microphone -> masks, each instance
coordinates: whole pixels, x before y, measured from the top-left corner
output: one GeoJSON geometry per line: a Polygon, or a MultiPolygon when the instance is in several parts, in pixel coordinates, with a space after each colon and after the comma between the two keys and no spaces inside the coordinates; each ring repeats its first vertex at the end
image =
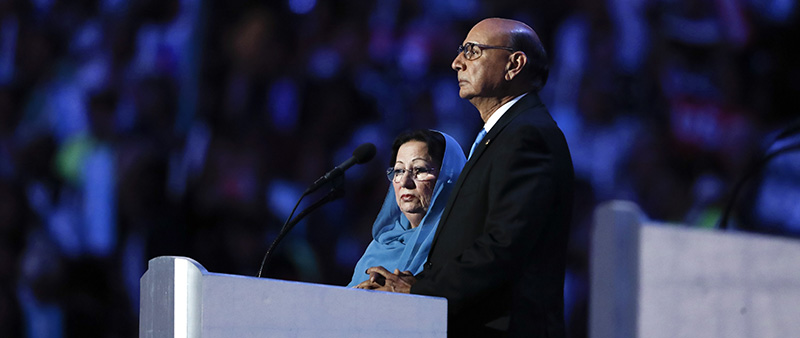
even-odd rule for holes
{"type": "Polygon", "coordinates": [[[259,269],[257,275],[260,279],[264,267],[273,250],[276,246],[300,220],[314,210],[326,203],[334,200],[343,196],[344,192],[341,186],[342,181],[334,182],[334,188],[325,197],[311,205],[309,208],[301,212],[297,217],[293,219],[294,213],[303,198],[307,195],[316,190],[326,183],[339,177],[349,168],[355,164],[362,164],[371,160],[374,156],[376,152],[376,147],[371,143],[364,143],[356,148],[353,153],[353,156],[321,177],[315,182],[303,193],[281,229],[278,235],[268,249],[263,258],[259,269]]]}
{"type": "Polygon", "coordinates": [[[364,143],[357,147],[353,152],[351,157],[315,181],[304,193],[304,195],[310,194],[320,188],[321,186],[335,178],[342,175],[347,169],[356,164],[362,164],[371,160],[374,156],[376,152],[376,148],[374,144],[370,143],[364,143]]]}

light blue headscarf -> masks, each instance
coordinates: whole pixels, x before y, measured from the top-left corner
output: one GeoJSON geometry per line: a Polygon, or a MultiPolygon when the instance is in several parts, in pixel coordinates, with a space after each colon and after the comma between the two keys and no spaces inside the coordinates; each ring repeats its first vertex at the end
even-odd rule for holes
{"type": "Polygon", "coordinates": [[[367,269],[374,266],[382,266],[390,271],[397,269],[401,271],[410,271],[415,275],[421,272],[426,261],[434,235],[450,193],[466,161],[464,153],[457,141],[447,134],[436,131],[445,137],[445,151],[443,156],[442,163],[433,192],[430,206],[427,213],[418,227],[412,229],[408,220],[400,210],[395,199],[393,187],[391,182],[382,207],[373,225],[373,239],[356,265],[352,279],[348,286],[352,287],[368,279],[367,269]]]}

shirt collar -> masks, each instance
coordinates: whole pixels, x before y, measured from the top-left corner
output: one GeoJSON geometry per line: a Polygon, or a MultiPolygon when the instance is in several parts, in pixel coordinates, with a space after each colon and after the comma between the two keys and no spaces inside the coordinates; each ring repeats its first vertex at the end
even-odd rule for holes
{"type": "Polygon", "coordinates": [[[491,129],[497,122],[510,108],[512,106],[518,101],[522,98],[527,95],[527,92],[516,97],[510,101],[506,103],[497,109],[492,116],[488,119],[483,127],[488,133],[491,129]]]}

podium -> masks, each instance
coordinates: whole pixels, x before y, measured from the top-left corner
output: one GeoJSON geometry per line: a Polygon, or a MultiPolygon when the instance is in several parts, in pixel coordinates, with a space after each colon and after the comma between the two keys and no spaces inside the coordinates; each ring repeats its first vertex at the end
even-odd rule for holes
{"type": "Polygon", "coordinates": [[[150,260],[148,269],[140,280],[140,312],[139,337],[234,337],[238,338],[257,337],[369,337],[381,336],[400,337],[446,337],[447,301],[443,298],[362,290],[343,287],[214,273],[210,273],[197,262],[187,257],[162,256],[150,260]]]}
{"type": "Polygon", "coordinates": [[[631,202],[615,201],[601,206],[596,210],[591,253],[591,290],[589,330],[591,337],[727,337],[800,337],[800,241],[792,239],[740,232],[690,228],[682,225],[648,222],[638,207],[631,202]]]}

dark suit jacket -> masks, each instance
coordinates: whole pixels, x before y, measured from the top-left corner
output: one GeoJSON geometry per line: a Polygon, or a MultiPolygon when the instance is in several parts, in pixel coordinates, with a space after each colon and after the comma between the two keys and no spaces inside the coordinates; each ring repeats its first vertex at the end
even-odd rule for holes
{"type": "Polygon", "coordinates": [[[531,92],[511,107],[486,136],[464,168],[455,185],[439,225],[424,269],[411,289],[411,293],[444,297],[448,299],[448,331],[451,336],[490,336],[494,334],[530,337],[561,337],[565,335],[563,312],[563,291],[566,251],[572,207],[574,178],[572,162],[565,138],[536,93],[531,92]]]}

